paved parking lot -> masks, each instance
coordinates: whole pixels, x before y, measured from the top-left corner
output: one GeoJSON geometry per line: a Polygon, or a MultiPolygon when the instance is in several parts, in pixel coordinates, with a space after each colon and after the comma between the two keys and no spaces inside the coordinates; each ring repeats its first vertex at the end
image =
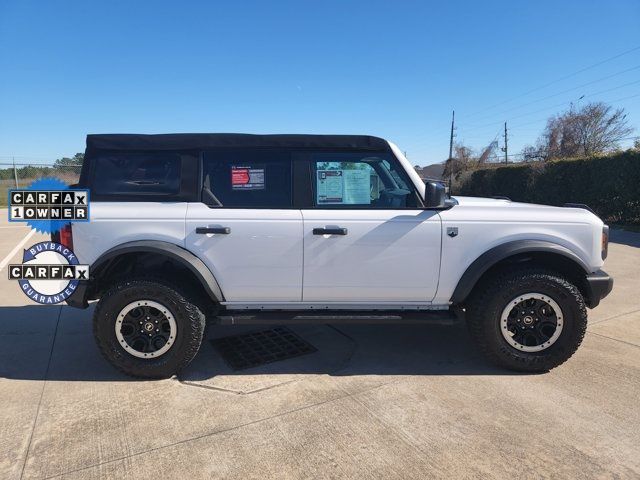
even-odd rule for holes
{"type": "MultiPolygon", "coordinates": [[[[178,378],[160,381],[135,381],[116,373],[100,356],[91,335],[90,312],[58,306],[33,306],[6,275],[6,267],[0,274],[0,478],[318,478],[640,478],[640,280],[640,234],[615,231],[606,268],[617,279],[613,294],[590,314],[590,328],[581,349],[567,364],[545,375],[519,375],[489,366],[476,354],[463,327],[405,326],[306,326],[293,329],[318,349],[316,353],[239,372],[230,371],[207,340],[194,363],[178,378]]],[[[0,222],[0,257],[4,258],[30,232],[27,228],[8,225],[0,222]]],[[[210,339],[238,331],[238,327],[216,327],[208,330],[210,339]]],[[[37,234],[26,240],[26,247],[42,238],[37,234]]],[[[21,247],[9,261],[20,262],[21,247]]]]}

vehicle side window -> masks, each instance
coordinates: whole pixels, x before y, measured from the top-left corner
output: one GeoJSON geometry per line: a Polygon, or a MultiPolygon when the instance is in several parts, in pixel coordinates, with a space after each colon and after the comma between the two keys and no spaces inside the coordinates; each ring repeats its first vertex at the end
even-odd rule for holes
{"type": "Polygon", "coordinates": [[[399,171],[387,154],[357,153],[317,153],[312,156],[314,199],[317,208],[411,208],[417,205],[415,194],[413,189],[405,178],[404,172],[399,171]]]}
{"type": "Polygon", "coordinates": [[[94,159],[92,191],[101,195],[171,195],[178,194],[180,189],[181,155],[174,153],[150,152],[152,153],[125,153],[103,154],[94,159]]]}
{"type": "Polygon", "coordinates": [[[217,151],[205,152],[203,159],[203,201],[213,207],[242,208],[292,208],[292,170],[290,154],[285,151],[230,149],[217,151]]]}

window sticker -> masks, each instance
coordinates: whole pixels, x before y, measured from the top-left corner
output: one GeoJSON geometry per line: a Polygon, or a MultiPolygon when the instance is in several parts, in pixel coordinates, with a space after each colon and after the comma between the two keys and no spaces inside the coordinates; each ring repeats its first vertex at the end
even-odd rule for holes
{"type": "Polygon", "coordinates": [[[317,170],[317,204],[343,204],[343,181],[342,170],[317,170]]]}
{"type": "Polygon", "coordinates": [[[357,170],[346,170],[343,172],[344,182],[344,203],[349,204],[371,204],[371,176],[369,170],[361,169],[357,170]]]}
{"type": "Polygon", "coordinates": [[[371,204],[371,180],[369,170],[349,169],[346,170],[317,170],[317,198],[316,200],[318,205],[327,204],[341,205],[358,204],[371,204]]]}
{"type": "Polygon", "coordinates": [[[231,182],[232,190],[265,190],[265,167],[257,167],[241,166],[231,165],[231,182]]]}

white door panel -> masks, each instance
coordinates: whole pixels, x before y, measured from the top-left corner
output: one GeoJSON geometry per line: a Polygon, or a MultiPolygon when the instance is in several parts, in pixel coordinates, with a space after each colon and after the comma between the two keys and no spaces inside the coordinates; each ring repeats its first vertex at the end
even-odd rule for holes
{"type": "Polygon", "coordinates": [[[189,203],[186,224],[186,248],[204,261],[217,280],[227,302],[252,301],[263,301],[300,302],[302,297],[302,262],[303,258],[302,219],[300,211],[291,209],[237,209],[211,208],[201,203],[189,203]],[[197,227],[226,227],[230,229],[229,234],[196,234],[197,227]]]}
{"type": "Polygon", "coordinates": [[[420,302],[431,301],[436,292],[439,274],[441,241],[441,222],[437,212],[421,210],[399,210],[309,209],[302,211],[304,222],[304,267],[303,298],[305,302],[333,302],[337,301],[352,302],[364,301],[379,302],[420,302]],[[347,235],[314,235],[314,228],[347,228],[347,235]]]}

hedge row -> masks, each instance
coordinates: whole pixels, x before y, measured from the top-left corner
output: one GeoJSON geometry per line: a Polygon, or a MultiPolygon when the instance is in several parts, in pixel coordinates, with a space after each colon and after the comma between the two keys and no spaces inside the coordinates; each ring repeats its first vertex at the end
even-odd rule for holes
{"type": "Polygon", "coordinates": [[[640,151],[631,150],[608,156],[595,158],[566,160],[543,163],[529,163],[475,171],[463,182],[456,193],[471,196],[505,196],[517,201],[560,206],[566,203],[580,203],[588,205],[604,220],[609,223],[632,224],[640,225],[640,151]]]}

